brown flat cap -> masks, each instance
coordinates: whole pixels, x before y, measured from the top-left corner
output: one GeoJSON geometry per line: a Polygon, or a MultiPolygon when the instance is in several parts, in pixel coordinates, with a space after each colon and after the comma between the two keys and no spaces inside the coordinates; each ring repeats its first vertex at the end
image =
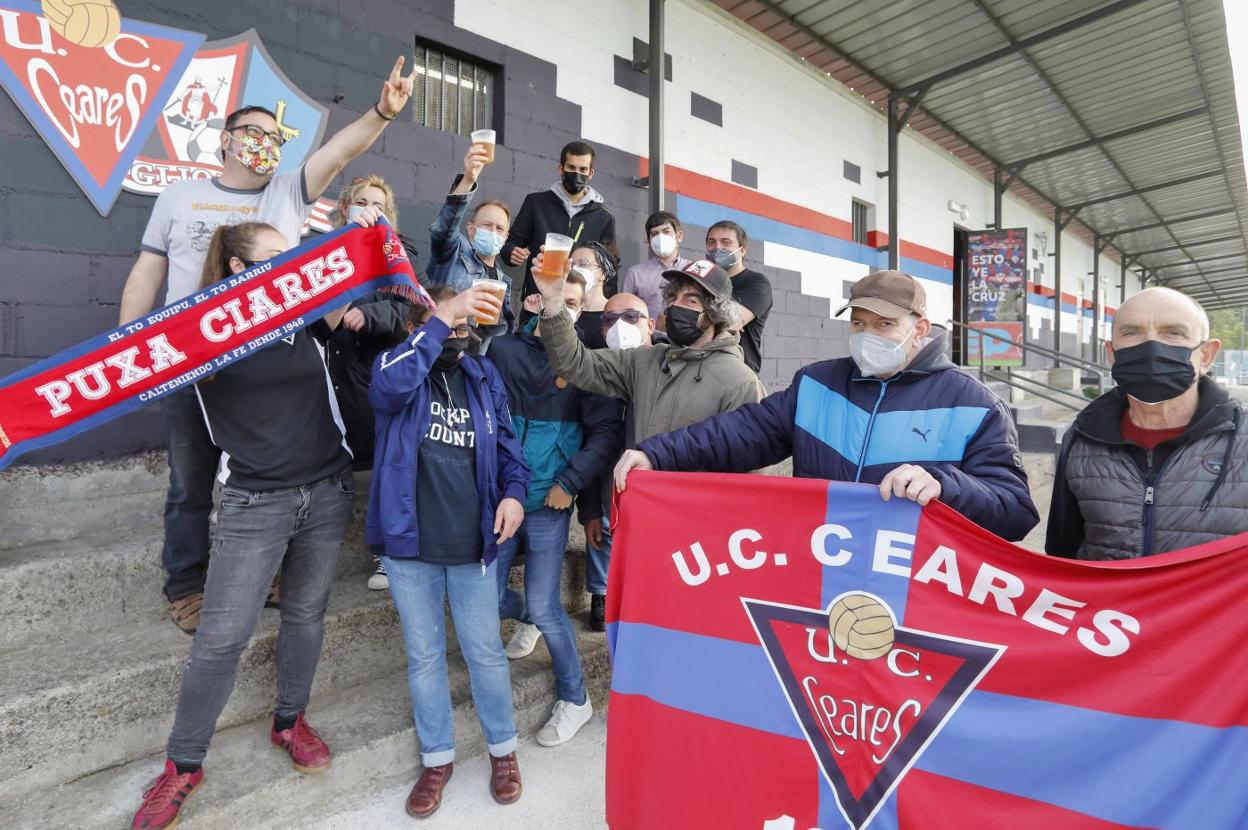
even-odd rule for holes
{"type": "Polygon", "coordinates": [[[913,313],[926,317],[926,295],[922,285],[914,278],[897,270],[885,270],[871,273],[853,285],[847,304],[838,310],[834,316],[838,316],[847,309],[853,307],[861,308],[891,319],[898,319],[913,313]]]}

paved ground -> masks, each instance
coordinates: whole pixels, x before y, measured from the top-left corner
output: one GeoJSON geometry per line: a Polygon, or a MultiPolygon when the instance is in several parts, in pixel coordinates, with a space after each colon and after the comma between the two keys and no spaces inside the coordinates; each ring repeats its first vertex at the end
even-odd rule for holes
{"type": "MultiPolygon", "coordinates": [[[[470,758],[457,764],[438,813],[419,826],[447,830],[533,830],[597,830],[605,827],[605,759],[606,725],[605,713],[597,713],[570,743],[554,748],[541,748],[528,736],[522,739],[518,753],[525,790],[520,801],[504,808],[493,801],[488,791],[489,764],[485,756],[470,758]]],[[[364,793],[334,807],[328,817],[305,826],[306,830],[386,830],[392,828],[411,830],[418,824],[405,813],[404,803],[413,782],[409,781],[364,793]]]]}

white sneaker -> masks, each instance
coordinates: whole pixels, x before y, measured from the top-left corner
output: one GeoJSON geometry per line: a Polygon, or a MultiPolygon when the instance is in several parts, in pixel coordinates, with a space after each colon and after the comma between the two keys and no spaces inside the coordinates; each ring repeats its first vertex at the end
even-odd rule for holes
{"type": "Polygon", "coordinates": [[[586,701],[580,705],[561,700],[556,702],[551,717],[538,733],[536,739],[539,744],[546,747],[558,746],[570,740],[593,716],[593,707],[587,695],[586,701]]]}
{"type": "Polygon", "coordinates": [[[540,631],[536,625],[520,623],[517,627],[505,647],[506,656],[512,660],[522,659],[532,653],[541,635],[540,631]]]}
{"type": "Polygon", "coordinates": [[[376,568],[372,575],[368,578],[367,584],[367,588],[371,590],[387,590],[389,586],[388,577],[384,564],[380,558],[376,558],[376,568]]]}

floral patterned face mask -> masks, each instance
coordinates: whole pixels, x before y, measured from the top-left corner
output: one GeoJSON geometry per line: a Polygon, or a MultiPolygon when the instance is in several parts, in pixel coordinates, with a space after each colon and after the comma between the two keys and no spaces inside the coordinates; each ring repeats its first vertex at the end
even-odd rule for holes
{"type": "Polygon", "coordinates": [[[281,149],[268,134],[258,137],[246,133],[241,136],[233,136],[240,146],[240,151],[232,155],[242,164],[257,175],[268,175],[275,172],[280,162],[281,154],[281,149]]]}

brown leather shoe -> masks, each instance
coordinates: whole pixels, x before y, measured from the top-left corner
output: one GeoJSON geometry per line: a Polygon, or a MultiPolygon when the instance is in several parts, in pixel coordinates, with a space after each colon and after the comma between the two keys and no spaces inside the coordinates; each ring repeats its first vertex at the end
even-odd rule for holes
{"type": "Polygon", "coordinates": [[[490,756],[491,770],[490,791],[495,801],[501,804],[511,804],[518,800],[522,792],[522,786],[516,753],[512,752],[508,756],[498,757],[490,756]]]}
{"type": "Polygon", "coordinates": [[[453,762],[442,766],[425,768],[407,798],[406,809],[409,815],[419,818],[430,817],[440,806],[443,791],[453,772],[453,762]]]}

